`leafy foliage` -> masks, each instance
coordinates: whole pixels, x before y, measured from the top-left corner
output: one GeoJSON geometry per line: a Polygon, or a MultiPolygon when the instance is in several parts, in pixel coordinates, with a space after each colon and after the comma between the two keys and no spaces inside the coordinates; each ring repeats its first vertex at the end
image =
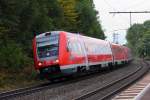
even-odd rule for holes
{"type": "Polygon", "coordinates": [[[104,39],[105,38],[104,35],[103,31],[102,31],[100,23],[99,23],[97,15],[98,13],[94,8],[93,0],[78,0],[77,5],[77,9],[76,7],[78,14],[78,22],[79,20],[78,28],[79,30],[78,31],[83,33],[84,34],[92,37],[104,39]]]}
{"type": "Polygon", "coordinates": [[[98,20],[97,13],[97,12],[94,8],[93,0],[67,0],[69,1],[63,0],[0,0],[0,46],[1,44],[0,53],[0,58],[1,66],[5,68],[20,69],[28,64],[32,64],[32,50],[31,46],[32,40],[34,33],[39,34],[42,32],[57,30],[61,30],[73,32],[81,32],[85,35],[104,39],[104,34],[101,28],[101,26],[98,20]]]}
{"type": "Polygon", "coordinates": [[[65,30],[71,31],[75,31],[77,27],[77,17],[78,15],[75,8],[76,6],[76,0],[67,0],[69,1],[62,0],[58,0],[60,6],[63,12],[62,14],[63,14],[62,18],[62,22],[61,25],[62,23],[62,28],[65,30]],[[71,26],[73,27],[70,27],[71,26]]]}
{"type": "Polygon", "coordinates": [[[23,66],[21,65],[28,65],[28,62],[30,62],[28,57],[23,53],[22,48],[17,44],[13,42],[15,41],[7,41],[4,46],[3,44],[0,49],[0,61],[2,62],[1,64],[1,68],[5,68],[13,70],[11,71],[20,70],[23,66]]]}
{"type": "Polygon", "coordinates": [[[147,57],[145,56],[150,57],[150,30],[148,31],[144,34],[144,35],[142,39],[139,43],[138,50],[137,48],[138,52],[139,56],[147,57]]]}
{"type": "Polygon", "coordinates": [[[142,24],[135,24],[131,27],[128,29],[127,35],[128,45],[132,48],[134,53],[139,56],[142,57],[150,57],[150,41],[149,43],[150,39],[150,21],[148,21],[150,20],[146,21],[142,24]]]}

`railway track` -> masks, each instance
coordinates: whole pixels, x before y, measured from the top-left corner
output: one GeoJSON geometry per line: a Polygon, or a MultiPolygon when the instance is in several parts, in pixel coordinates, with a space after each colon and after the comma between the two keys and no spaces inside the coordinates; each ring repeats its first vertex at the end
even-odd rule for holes
{"type": "Polygon", "coordinates": [[[49,82],[43,83],[39,85],[33,86],[31,87],[21,88],[14,90],[0,93],[0,100],[4,100],[9,99],[12,97],[15,97],[25,95],[29,95],[27,94],[34,93],[40,91],[54,88],[59,87],[65,85],[71,84],[76,82],[80,82],[78,81],[89,79],[95,76],[107,73],[108,71],[106,72],[99,73],[93,74],[92,73],[90,74],[88,75],[90,76],[84,75],[81,77],[80,77],[73,79],[65,80],[51,83],[49,82]]]}
{"type": "MultiPolygon", "coordinates": [[[[112,72],[114,71],[112,70],[110,71],[109,71],[93,74],[87,76],[87,75],[82,77],[74,78],[76,79],[67,80],[59,82],[51,83],[45,83],[37,86],[26,88],[19,89],[14,91],[11,91],[3,93],[0,94],[0,100],[12,100],[12,98],[16,98],[21,97],[21,98],[34,93],[41,92],[42,90],[42,92],[46,90],[46,91],[49,90],[58,88],[64,86],[64,87],[69,85],[69,84],[71,85],[75,83],[80,83],[80,81],[81,81],[93,78],[96,76],[105,75],[105,73],[112,72]]],[[[86,99],[95,100],[95,96],[94,99],[92,99],[94,95],[98,94],[97,95],[99,96],[96,98],[100,98],[99,97],[100,96],[101,99],[104,99],[109,96],[112,95],[112,90],[111,93],[106,91],[109,91],[105,89],[109,89],[110,87],[114,88],[115,86],[112,84],[118,84],[120,82],[123,82],[121,83],[120,84],[124,84],[123,81],[121,79],[115,82],[110,82],[109,84],[105,84],[105,86],[88,93],[81,96],[80,94],[80,98],[78,95],[78,98],[72,98],[76,100],[86,99]],[[103,96],[100,95],[99,94],[99,92],[105,92],[107,93],[102,93],[103,96]],[[106,86],[107,85],[109,86],[106,86]]],[[[129,75],[124,76],[126,77],[130,77],[130,75],[135,74],[137,73],[135,72],[139,72],[141,73],[141,71],[139,70],[144,70],[144,72],[142,72],[143,74],[145,71],[145,69],[142,67],[138,67],[138,69],[133,73],[129,73],[131,74],[129,75]]],[[[127,78],[123,78],[125,79],[127,78]]],[[[114,93],[116,93],[115,91],[114,93]]],[[[48,94],[50,94],[49,92],[48,94]]],[[[25,100],[27,100],[26,98],[25,100]]],[[[116,72],[116,69],[115,70],[116,72]]]]}
{"type": "Polygon", "coordinates": [[[132,72],[129,74],[117,80],[112,81],[112,82],[107,84],[104,86],[96,89],[80,96],[74,99],[75,100],[85,100],[83,99],[90,100],[104,100],[109,98],[115,94],[120,91],[124,88],[138,79],[142,76],[147,72],[148,72],[149,67],[146,67],[147,63],[146,64],[144,67],[143,65],[138,68],[138,69],[133,72],[132,72]]]}
{"type": "Polygon", "coordinates": [[[31,87],[21,88],[14,90],[6,92],[4,92],[0,93],[0,100],[4,100],[15,96],[23,95],[28,93],[28,94],[32,92],[32,93],[35,92],[39,91],[45,88],[49,87],[50,83],[48,81],[47,83],[43,83],[39,85],[33,86],[31,87]]]}

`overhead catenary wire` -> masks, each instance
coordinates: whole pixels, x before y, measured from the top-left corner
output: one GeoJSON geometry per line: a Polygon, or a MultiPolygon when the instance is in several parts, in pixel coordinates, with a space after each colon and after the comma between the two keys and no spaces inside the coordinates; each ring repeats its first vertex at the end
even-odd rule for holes
{"type": "MultiPolygon", "coordinates": [[[[118,10],[110,4],[107,0],[103,0],[107,6],[115,12],[120,11],[118,10]]],[[[123,20],[121,21],[127,22],[124,20],[128,20],[126,17],[122,16],[123,20]]],[[[115,15],[114,13],[113,17],[115,15]]]]}
{"type": "Polygon", "coordinates": [[[108,13],[113,14],[129,14],[130,16],[130,28],[132,25],[132,15],[130,14],[136,13],[140,14],[141,13],[150,13],[150,11],[113,11],[108,13]]]}

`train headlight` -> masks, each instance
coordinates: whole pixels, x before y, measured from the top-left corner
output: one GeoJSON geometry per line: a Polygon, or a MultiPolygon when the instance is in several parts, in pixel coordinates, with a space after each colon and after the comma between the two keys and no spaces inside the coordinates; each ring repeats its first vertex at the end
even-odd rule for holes
{"type": "Polygon", "coordinates": [[[57,60],[55,60],[56,63],[60,63],[59,62],[58,58],[57,60]]]}
{"type": "Polygon", "coordinates": [[[42,63],[40,62],[39,61],[38,66],[42,66],[42,63]]]}

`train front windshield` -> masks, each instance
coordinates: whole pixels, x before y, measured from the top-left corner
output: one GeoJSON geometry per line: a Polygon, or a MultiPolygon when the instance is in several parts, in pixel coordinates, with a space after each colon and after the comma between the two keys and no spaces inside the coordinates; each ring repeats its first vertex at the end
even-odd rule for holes
{"type": "Polygon", "coordinates": [[[37,39],[37,51],[39,59],[43,60],[50,59],[54,59],[58,58],[58,51],[59,47],[58,40],[58,35],[47,35],[49,36],[45,36],[38,38],[37,39]]]}

